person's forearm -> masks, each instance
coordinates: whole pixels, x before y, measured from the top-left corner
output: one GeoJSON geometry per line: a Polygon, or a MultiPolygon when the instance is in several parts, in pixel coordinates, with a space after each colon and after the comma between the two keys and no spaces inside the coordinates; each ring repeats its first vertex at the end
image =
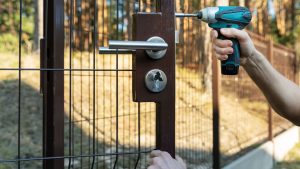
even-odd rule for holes
{"type": "Polygon", "coordinates": [[[286,78],[276,71],[268,61],[262,54],[258,52],[254,52],[252,56],[249,56],[243,65],[245,69],[249,75],[252,79],[262,91],[273,108],[274,110],[297,125],[300,125],[300,88],[294,83],[286,78]]]}

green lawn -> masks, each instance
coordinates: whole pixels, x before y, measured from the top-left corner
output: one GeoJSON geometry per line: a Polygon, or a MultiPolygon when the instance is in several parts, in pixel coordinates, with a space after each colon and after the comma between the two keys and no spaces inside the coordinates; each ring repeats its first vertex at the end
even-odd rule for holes
{"type": "Polygon", "coordinates": [[[298,143],[288,154],[282,162],[278,163],[276,167],[273,168],[276,169],[300,169],[300,143],[298,143]]]}

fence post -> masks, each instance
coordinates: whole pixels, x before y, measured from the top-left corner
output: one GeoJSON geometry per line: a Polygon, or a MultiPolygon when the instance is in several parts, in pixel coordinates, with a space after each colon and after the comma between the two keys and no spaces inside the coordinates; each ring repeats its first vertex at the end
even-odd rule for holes
{"type": "Polygon", "coordinates": [[[45,51],[46,57],[47,69],[52,69],[54,70],[48,70],[43,73],[43,116],[43,155],[45,159],[43,161],[43,169],[63,169],[64,167],[64,97],[64,71],[59,71],[53,69],[63,69],[64,67],[64,0],[44,0],[44,23],[45,51]],[[50,157],[55,157],[57,158],[46,159],[50,157]]]}
{"type": "MultiPolygon", "coordinates": [[[[272,112],[272,108],[270,104],[268,102],[268,140],[272,141],[273,139],[273,123],[272,112]]],[[[267,48],[268,46],[268,51],[267,58],[272,65],[273,63],[273,47],[274,47],[272,39],[269,39],[268,41],[267,48]]]]}
{"type": "Polygon", "coordinates": [[[212,89],[213,109],[213,169],[219,169],[220,167],[220,130],[219,132],[220,126],[220,120],[219,122],[220,116],[219,102],[220,96],[220,83],[221,77],[219,68],[220,66],[220,62],[218,62],[214,55],[213,57],[212,60],[212,71],[213,77],[212,82],[213,80],[212,89]]]}

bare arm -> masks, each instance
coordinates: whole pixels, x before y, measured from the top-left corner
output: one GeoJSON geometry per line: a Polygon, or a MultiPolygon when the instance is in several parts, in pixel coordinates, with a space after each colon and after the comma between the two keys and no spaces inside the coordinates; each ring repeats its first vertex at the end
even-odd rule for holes
{"type": "MultiPolygon", "coordinates": [[[[273,107],[275,111],[295,124],[299,126],[300,124],[300,88],[294,83],[283,76],[276,70],[272,66],[264,56],[259,52],[255,48],[249,36],[246,32],[234,29],[225,29],[221,31],[224,36],[236,38],[240,40],[242,58],[241,59],[241,64],[252,79],[254,81],[264,94],[272,107],[273,107]]],[[[228,41],[224,40],[220,40],[216,39],[217,33],[218,32],[212,31],[212,37],[217,57],[221,60],[227,59],[228,54],[232,53],[232,48],[228,41]]]]}
{"type": "Polygon", "coordinates": [[[256,51],[255,54],[249,57],[244,65],[244,67],[247,72],[252,79],[263,92],[269,102],[275,111],[295,124],[300,126],[300,88],[294,83],[283,76],[276,70],[272,66],[262,54],[256,51]]]}

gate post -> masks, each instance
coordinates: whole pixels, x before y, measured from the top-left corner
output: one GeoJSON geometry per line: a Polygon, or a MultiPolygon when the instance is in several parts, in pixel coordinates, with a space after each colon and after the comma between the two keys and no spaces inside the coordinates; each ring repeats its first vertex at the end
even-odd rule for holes
{"type": "Polygon", "coordinates": [[[165,62],[166,70],[168,73],[168,94],[162,99],[164,100],[163,104],[157,105],[157,114],[156,112],[157,120],[157,128],[159,129],[157,133],[157,147],[163,150],[167,151],[175,158],[175,100],[176,100],[175,96],[176,86],[175,87],[176,76],[175,71],[176,73],[175,40],[175,0],[157,0],[157,11],[162,13],[162,29],[165,31],[162,31],[162,38],[169,44],[167,53],[165,57],[165,62]]]}
{"type": "Polygon", "coordinates": [[[157,13],[151,13],[139,12],[134,15],[133,36],[134,40],[140,41],[144,41],[153,36],[160,36],[168,44],[168,48],[164,57],[158,60],[154,60],[148,57],[144,50],[136,50],[133,55],[133,95],[134,102],[156,102],[156,148],[170,153],[175,158],[175,4],[174,0],[157,0],[157,13]],[[158,93],[153,93],[148,90],[145,85],[145,76],[147,72],[154,69],[160,69],[167,75],[167,84],[165,89],[158,93]]]}
{"type": "Polygon", "coordinates": [[[45,44],[43,44],[44,48],[44,65],[47,70],[43,70],[42,82],[43,104],[43,157],[45,158],[43,161],[43,169],[63,169],[64,167],[64,95],[64,0],[44,0],[44,32],[45,44]],[[54,159],[47,159],[47,157],[58,157],[54,159]]]}

